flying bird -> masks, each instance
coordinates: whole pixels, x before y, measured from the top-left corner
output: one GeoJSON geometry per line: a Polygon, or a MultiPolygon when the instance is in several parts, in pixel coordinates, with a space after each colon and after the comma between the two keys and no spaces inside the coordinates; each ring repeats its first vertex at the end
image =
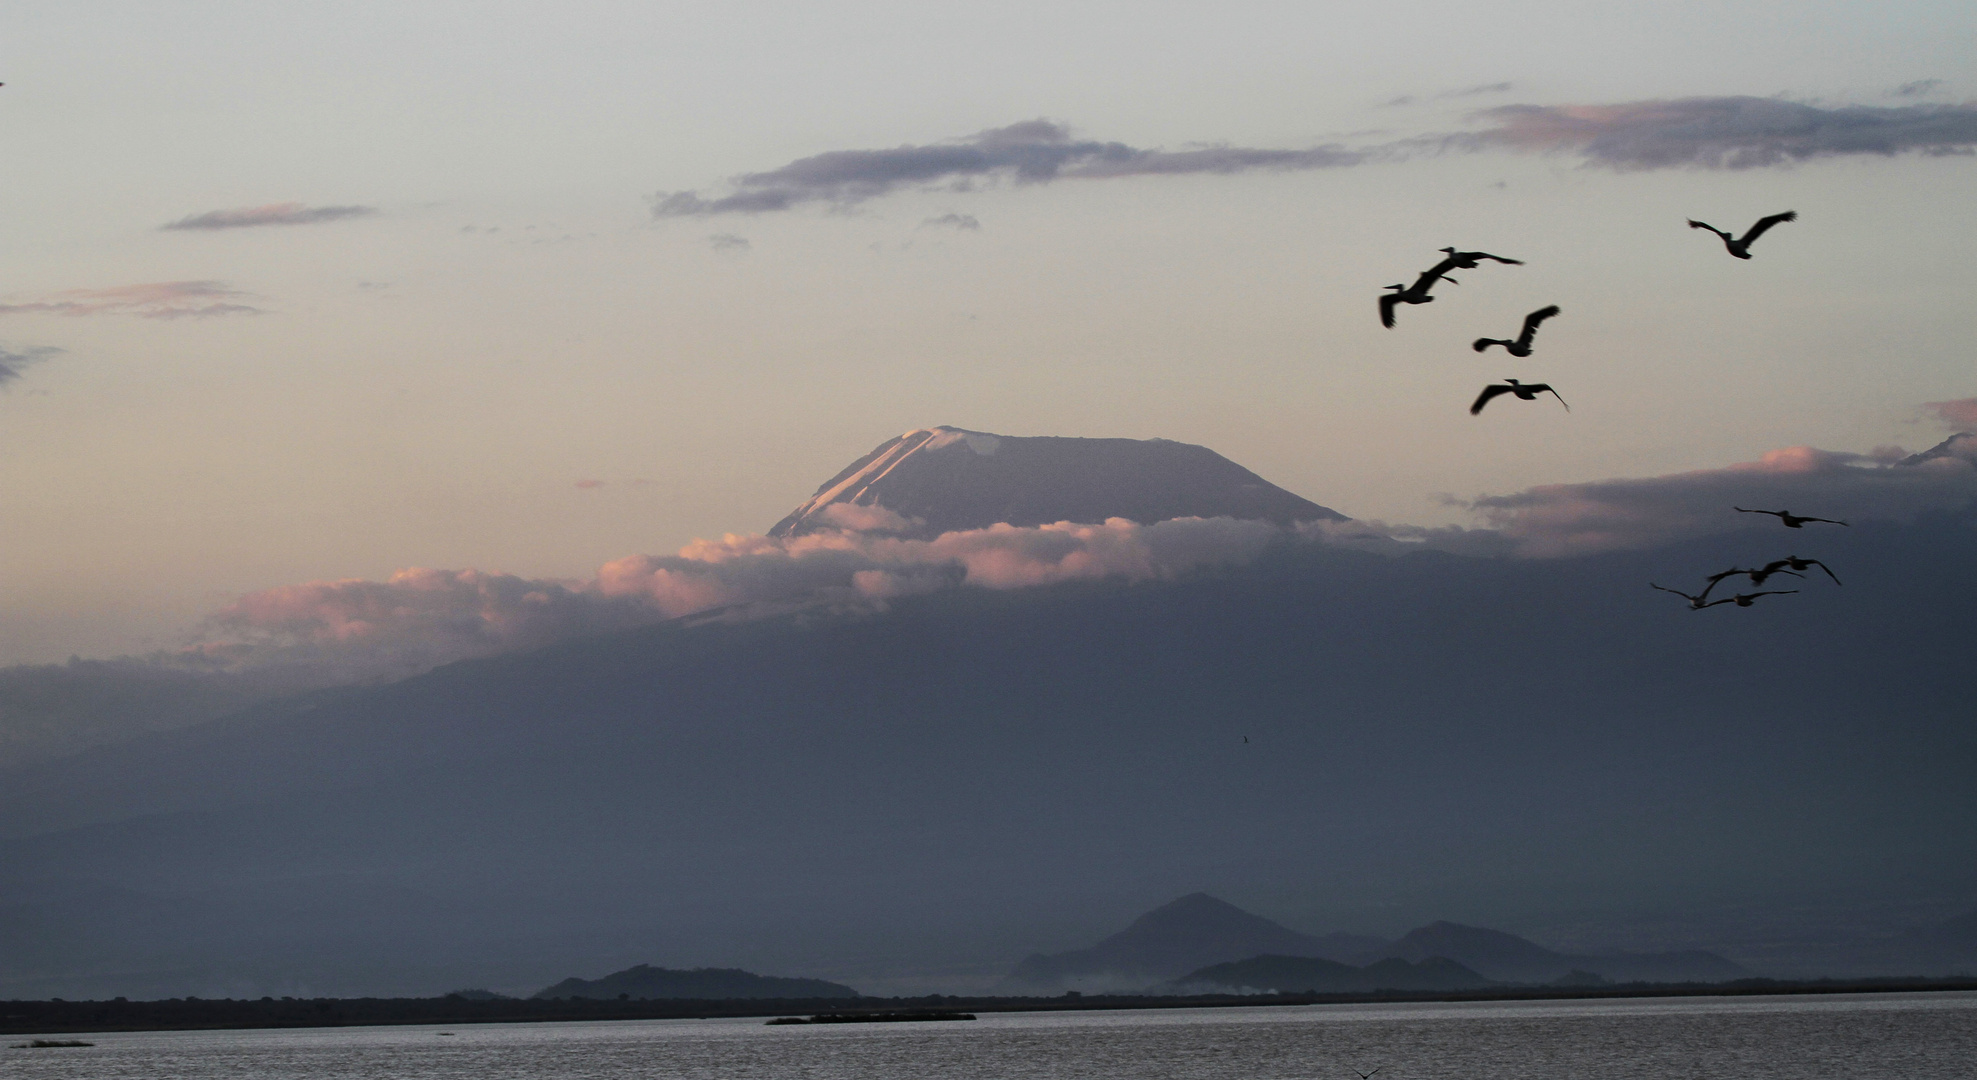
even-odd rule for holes
{"type": "Polygon", "coordinates": [[[1501,345],[1513,356],[1522,358],[1531,355],[1533,339],[1541,323],[1560,313],[1560,308],[1555,304],[1530,313],[1525,317],[1521,333],[1515,340],[1480,338],[1473,343],[1474,351],[1482,352],[1492,345],[1501,345]]]}
{"type": "Polygon", "coordinates": [[[1448,268],[1473,269],[1479,267],[1479,260],[1488,259],[1502,264],[1513,265],[1523,265],[1523,261],[1494,255],[1484,252],[1458,252],[1453,246],[1440,249],[1448,256],[1444,261],[1448,268]]]}
{"type": "MultiPolygon", "coordinates": [[[[1669,588],[1650,582],[1651,587],[1661,591],[1669,592],[1682,597],[1689,602],[1690,610],[1701,610],[1705,608],[1724,604],[1735,603],[1734,599],[1728,598],[1711,601],[1707,600],[1708,591],[1707,587],[1702,594],[1693,595],[1669,588]]],[[[1711,581],[1712,588],[1715,581],[1711,581]]]]}
{"type": "Polygon", "coordinates": [[[1779,223],[1795,221],[1797,216],[1795,211],[1788,211],[1759,219],[1740,239],[1703,222],[1691,219],[1687,222],[1691,228],[1708,230],[1720,237],[1731,255],[1746,260],[1752,258],[1749,252],[1750,245],[1769,229],[1779,223]]]}
{"type": "Polygon", "coordinates": [[[1812,522],[1830,523],[1847,526],[1847,522],[1839,520],[1796,515],[1784,510],[1757,510],[1732,507],[1739,512],[1766,514],[1777,516],[1786,527],[1796,529],[1802,528],[1805,523],[1812,522]]]}
{"type": "Polygon", "coordinates": [[[1507,393],[1512,394],[1521,400],[1534,401],[1537,394],[1549,392],[1569,411],[1569,406],[1555,390],[1547,384],[1522,384],[1517,379],[1507,379],[1501,384],[1487,385],[1469,409],[1472,415],[1479,415],[1488,402],[1496,397],[1507,393]]]}
{"type": "Polygon", "coordinates": [[[1752,606],[1756,598],[1765,595],[1784,595],[1796,593],[1800,590],[1779,590],[1738,594],[1729,600],[1720,602],[1731,602],[1740,607],[1748,607],[1752,606]]]}
{"type": "Polygon", "coordinates": [[[1363,1072],[1355,1068],[1352,1070],[1361,1077],[1361,1080],[1371,1080],[1371,1077],[1380,1072],[1383,1067],[1377,1067],[1370,1072],[1363,1072]]]}
{"type": "Polygon", "coordinates": [[[1771,570],[1780,566],[1787,567],[1792,571],[1804,571],[1813,566],[1817,566],[1831,578],[1838,585],[1842,585],[1835,574],[1824,563],[1814,559],[1805,559],[1793,555],[1781,560],[1768,564],[1766,569],[1771,570]]]}
{"type": "Polygon", "coordinates": [[[1405,286],[1396,284],[1385,287],[1395,291],[1379,298],[1380,315],[1383,326],[1391,329],[1395,324],[1395,305],[1403,303],[1413,305],[1433,302],[1434,298],[1427,291],[1439,280],[1446,280],[1453,284],[1460,284],[1453,279],[1445,277],[1447,269],[1452,265],[1446,260],[1419,275],[1413,284],[1405,286]]]}
{"type": "MultiPolygon", "coordinates": [[[[1782,561],[1769,564],[1765,567],[1756,569],[1734,568],[1709,576],[1706,580],[1711,588],[1725,578],[1741,575],[1748,576],[1753,586],[1761,586],[1769,577],[1779,573],[1800,577],[1804,575],[1783,568],[1787,565],[1782,561]]],[[[1706,587],[1704,595],[1710,590],[1706,587]]]]}

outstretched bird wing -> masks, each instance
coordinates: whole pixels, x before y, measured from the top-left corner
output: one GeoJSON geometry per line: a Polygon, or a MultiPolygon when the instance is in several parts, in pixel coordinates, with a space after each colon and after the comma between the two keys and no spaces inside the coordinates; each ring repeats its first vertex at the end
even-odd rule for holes
{"type": "Polygon", "coordinates": [[[1503,394],[1511,392],[1512,388],[1504,384],[1490,384],[1484,388],[1469,410],[1473,416],[1479,414],[1490,400],[1503,394]]]}
{"type": "Polygon", "coordinates": [[[1797,560],[1809,566],[1814,565],[1818,566],[1838,585],[1842,584],[1834,573],[1821,561],[1814,559],[1807,559],[1803,560],[1797,560]]]}
{"type": "Polygon", "coordinates": [[[1523,265],[1523,261],[1499,256],[1483,252],[1471,252],[1466,254],[1473,259],[1489,259],[1503,264],[1516,265],[1523,265]]]}
{"type": "Polygon", "coordinates": [[[1706,580],[1707,584],[1701,595],[1705,599],[1716,585],[1726,578],[1742,574],[1748,574],[1747,569],[1734,568],[1709,576],[1706,580]]]}
{"type": "Polygon", "coordinates": [[[1552,393],[1555,398],[1557,398],[1567,411],[1570,411],[1569,404],[1565,403],[1562,397],[1552,387],[1547,384],[1526,384],[1525,389],[1530,390],[1534,394],[1546,392],[1552,393]]]}
{"type": "Polygon", "coordinates": [[[1711,232],[1726,240],[1730,239],[1729,234],[1706,223],[1693,219],[1688,219],[1688,225],[1693,229],[1703,229],[1711,232]]]}
{"type": "Polygon", "coordinates": [[[1779,223],[1795,221],[1797,216],[1795,211],[1787,211],[1782,213],[1765,217],[1756,222],[1737,242],[1741,245],[1747,247],[1769,229],[1779,223]]]}
{"type": "Polygon", "coordinates": [[[1821,518],[1800,516],[1799,520],[1803,522],[1817,522],[1839,524],[1847,527],[1847,522],[1834,519],[1825,519],[1821,518]]]}
{"type": "Polygon", "coordinates": [[[1395,327],[1395,308],[1400,299],[1400,293],[1387,293],[1379,298],[1380,318],[1383,326],[1390,328],[1395,327]]]}
{"type": "Polygon", "coordinates": [[[1445,259],[1435,266],[1421,273],[1408,291],[1414,293],[1423,294],[1439,280],[1446,280],[1453,284],[1459,284],[1454,279],[1445,277],[1449,271],[1457,267],[1454,259],[1445,259]]]}
{"type": "Polygon", "coordinates": [[[1552,305],[1527,314],[1525,318],[1521,335],[1519,340],[1520,344],[1528,346],[1532,340],[1540,325],[1546,320],[1560,313],[1560,308],[1556,305],[1552,305]]]}

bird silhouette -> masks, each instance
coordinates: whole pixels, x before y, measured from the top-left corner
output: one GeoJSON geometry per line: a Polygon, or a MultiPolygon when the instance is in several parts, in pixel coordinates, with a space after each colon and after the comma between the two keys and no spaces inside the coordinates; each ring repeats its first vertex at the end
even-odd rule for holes
{"type": "Polygon", "coordinates": [[[1651,587],[1661,591],[1668,592],[1682,597],[1689,602],[1690,610],[1698,610],[1723,604],[1735,603],[1735,599],[1727,598],[1711,601],[1707,600],[1709,589],[1698,595],[1693,595],[1669,588],[1650,582],[1651,587]]]}
{"type": "Polygon", "coordinates": [[[1364,1072],[1355,1068],[1352,1070],[1361,1077],[1361,1080],[1371,1080],[1371,1077],[1380,1072],[1383,1067],[1377,1067],[1370,1072],[1364,1072]]]}
{"type": "Polygon", "coordinates": [[[1748,509],[1732,506],[1739,512],[1766,514],[1778,517],[1786,527],[1796,529],[1802,528],[1805,523],[1812,522],[1829,523],[1847,526],[1847,522],[1835,519],[1828,519],[1806,516],[1795,515],[1785,510],[1768,510],[1748,509]]]}
{"type": "Polygon", "coordinates": [[[1784,559],[1767,564],[1767,571],[1781,566],[1787,567],[1792,571],[1803,571],[1812,566],[1817,566],[1839,585],[1843,585],[1826,564],[1815,559],[1806,559],[1792,555],[1784,559]]]}
{"type": "Polygon", "coordinates": [[[1453,266],[1447,259],[1435,267],[1421,273],[1411,285],[1396,284],[1385,287],[1394,291],[1379,298],[1380,315],[1383,326],[1391,329],[1395,324],[1395,308],[1397,304],[1423,304],[1433,302],[1434,298],[1428,291],[1438,280],[1446,280],[1452,284],[1460,284],[1453,279],[1446,277],[1446,271],[1453,266]]]}
{"type": "Polygon", "coordinates": [[[1504,383],[1487,385],[1469,409],[1472,415],[1479,415],[1488,402],[1496,397],[1505,394],[1512,394],[1521,400],[1534,401],[1537,394],[1549,392],[1570,412],[1569,406],[1555,390],[1547,384],[1522,384],[1518,380],[1506,378],[1504,383]]]}
{"type": "Polygon", "coordinates": [[[1555,304],[1527,314],[1521,332],[1516,340],[1480,338],[1473,343],[1474,351],[1482,352],[1492,345],[1501,345],[1513,356],[1522,358],[1531,355],[1533,339],[1541,323],[1560,313],[1560,308],[1555,304]]]}
{"type": "Polygon", "coordinates": [[[1691,228],[1707,230],[1719,236],[1732,256],[1747,260],[1753,257],[1749,254],[1749,246],[1769,229],[1779,223],[1795,221],[1797,216],[1795,211],[1787,211],[1782,213],[1761,218],[1740,238],[1702,222],[1691,219],[1687,222],[1691,228]]]}
{"type": "Polygon", "coordinates": [[[1756,569],[1732,568],[1706,578],[1711,588],[1723,579],[1740,575],[1748,576],[1753,586],[1762,586],[1769,577],[1779,573],[1800,577],[1804,576],[1782,568],[1787,565],[1781,561],[1756,569]]]}
{"type": "Polygon", "coordinates": [[[1444,261],[1448,268],[1473,269],[1479,266],[1479,261],[1485,259],[1508,265],[1523,265],[1523,261],[1499,256],[1483,252],[1458,252],[1454,247],[1445,247],[1441,249],[1447,257],[1444,261]]]}

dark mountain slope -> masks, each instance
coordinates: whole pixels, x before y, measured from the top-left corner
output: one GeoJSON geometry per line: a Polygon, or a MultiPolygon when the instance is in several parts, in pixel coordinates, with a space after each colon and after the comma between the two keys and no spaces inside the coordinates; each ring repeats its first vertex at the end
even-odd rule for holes
{"type": "Polygon", "coordinates": [[[1770,534],[1746,533],[1654,552],[1535,564],[1423,555],[1394,560],[1324,548],[1287,552],[1241,571],[1136,587],[1096,585],[1000,593],[962,589],[900,601],[889,613],[653,628],[447,668],[388,687],[331,691],[7,775],[0,787],[1,996],[167,993],[438,993],[462,984],[514,989],[643,960],[832,976],[875,991],[889,978],[988,980],[1041,941],[1087,941],[1154,899],[1209,888],[1228,896],[1296,896],[1314,923],[1375,910],[1515,923],[1538,911],[1618,911],[1875,895],[1977,894],[1977,750],[1967,612],[1977,579],[1969,519],[1947,515],[1907,529],[1870,523],[1783,545],[1830,562],[1847,582],[1741,609],[1692,612],[1645,588],[1783,554],[1770,534]]]}

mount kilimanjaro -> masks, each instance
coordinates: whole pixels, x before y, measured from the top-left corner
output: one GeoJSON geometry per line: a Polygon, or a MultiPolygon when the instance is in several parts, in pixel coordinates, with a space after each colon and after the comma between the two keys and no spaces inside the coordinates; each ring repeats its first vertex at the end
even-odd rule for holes
{"type": "Polygon", "coordinates": [[[1146,525],[1178,517],[1227,517],[1286,525],[1308,521],[1343,521],[1346,516],[1291,493],[1205,447],[1161,439],[1148,440],[1002,436],[945,426],[911,431],[883,443],[841,471],[769,531],[776,538],[849,525],[923,537],[1002,524],[1024,527],[1060,522],[1097,523],[1118,516],[1146,525]]]}

